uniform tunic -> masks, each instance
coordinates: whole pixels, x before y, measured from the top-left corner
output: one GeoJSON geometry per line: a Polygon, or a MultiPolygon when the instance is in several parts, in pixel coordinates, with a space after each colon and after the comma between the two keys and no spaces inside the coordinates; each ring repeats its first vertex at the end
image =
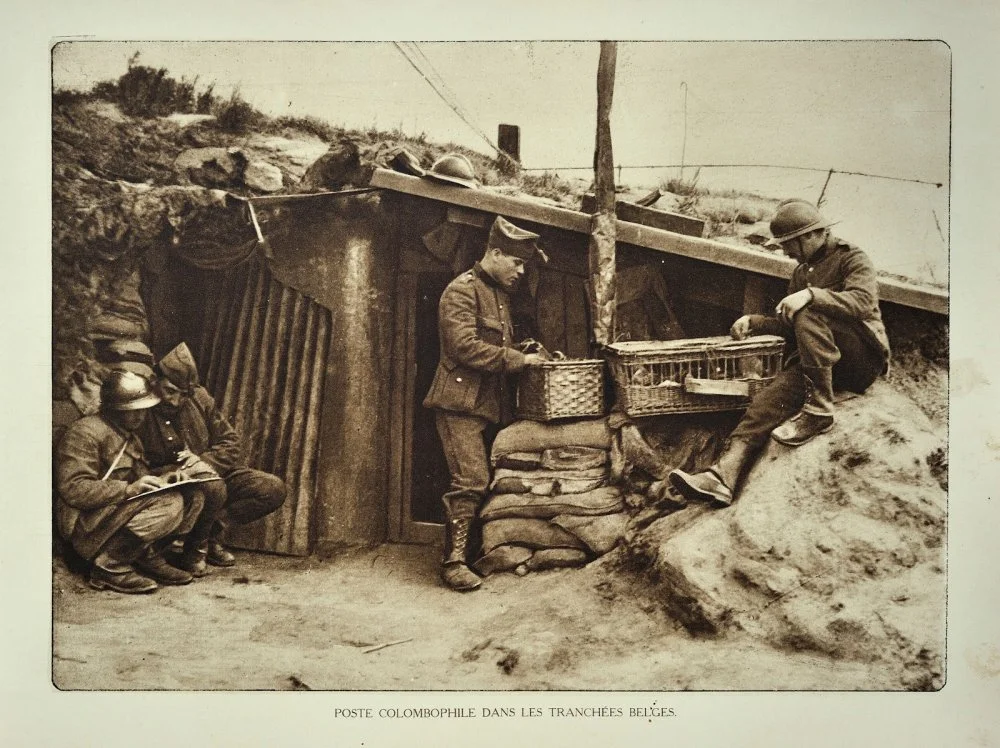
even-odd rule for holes
{"type": "Polygon", "coordinates": [[[751,334],[776,334],[794,338],[795,350],[772,383],[757,394],[731,436],[758,448],[765,443],[772,430],[799,411],[806,400],[808,386],[802,368],[831,368],[835,388],[862,393],[887,369],[890,350],[878,303],[878,288],[874,266],[862,250],[831,235],[825,244],[807,261],[799,264],[793,272],[788,289],[789,295],[807,288],[812,292],[813,300],[796,314],[791,326],[775,315],[750,315],[751,334]]]}
{"type": "Polygon", "coordinates": [[[451,487],[442,499],[449,516],[473,516],[488,488],[489,480],[488,452],[494,425],[504,425],[512,419],[514,391],[508,376],[523,370],[526,356],[514,347],[510,300],[505,290],[477,264],[473,268],[454,279],[443,292],[439,305],[440,358],[432,384],[423,405],[437,410],[437,427],[451,475],[451,487]]]}
{"type": "Polygon", "coordinates": [[[244,524],[260,518],[274,511],[283,504],[286,494],[285,483],[277,476],[247,467],[238,433],[223,415],[209,392],[198,384],[198,373],[193,364],[174,363],[169,379],[186,390],[175,408],[164,401],[153,408],[140,433],[148,460],[155,472],[176,464],[179,450],[187,449],[208,464],[224,481],[201,483],[197,489],[204,493],[205,511],[192,531],[195,541],[207,537],[216,519],[220,519],[222,513],[235,524],[244,524]]]}
{"type": "Polygon", "coordinates": [[[116,532],[127,527],[142,534],[141,528],[148,524],[141,515],[151,512],[157,516],[167,512],[166,522],[154,522],[144,539],[151,542],[161,529],[174,529],[182,520],[189,521],[191,513],[201,510],[199,505],[186,508],[176,491],[168,491],[140,499],[129,499],[126,495],[127,486],[150,472],[141,443],[135,434],[116,427],[97,414],[79,419],[68,428],[60,441],[56,462],[56,484],[58,492],[56,518],[60,534],[71,542],[76,552],[86,559],[93,559],[116,532]]]}

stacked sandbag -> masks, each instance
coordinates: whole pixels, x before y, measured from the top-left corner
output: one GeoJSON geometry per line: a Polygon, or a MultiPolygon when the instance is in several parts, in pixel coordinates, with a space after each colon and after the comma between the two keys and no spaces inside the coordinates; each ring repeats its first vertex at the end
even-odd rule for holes
{"type": "Polygon", "coordinates": [[[474,566],[483,575],[501,571],[524,572],[541,569],[581,565],[615,547],[625,531],[627,518],[621,489],[611,484],[610,458],[611,433],[604,418],[551,424],[528,421],[516,422],[498,434],[491,453],[494,475],[489,494],[481,509],[482,551],[474,566]]]}

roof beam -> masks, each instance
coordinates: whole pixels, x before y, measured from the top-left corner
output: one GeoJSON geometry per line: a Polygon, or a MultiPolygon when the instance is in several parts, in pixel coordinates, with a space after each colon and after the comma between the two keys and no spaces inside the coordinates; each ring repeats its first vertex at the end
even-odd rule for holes
{"type": "MultiPolygon", "coordinates": [[[[589,214],[488,191],[443,185],[431,180],[402,174],[387,169],[376,169],[369,185],[436,201],[551,226],[583,234],[589,234],[591,218],[589,214]]],[[[617,241],[658,251],[692,258],[741,270],[784,279],[789,279],[796,262],[779,255],[705,239],[683,235],[626,221],[617,220],[617,241]]],[[[946,315],[949,309],[949,293],[945,290],[884,277],[879,277],[880,300],[946,315]]]]}

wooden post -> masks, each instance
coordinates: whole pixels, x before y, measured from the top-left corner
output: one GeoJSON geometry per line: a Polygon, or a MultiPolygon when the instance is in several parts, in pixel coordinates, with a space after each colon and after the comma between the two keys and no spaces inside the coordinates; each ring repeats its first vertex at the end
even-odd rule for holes
{"type": "Polygon", "coordinates": [[[507,154],[516,161],[520,163],[520,129],[518,125],[504,124],[498,125],[498,145],[499,149],[507,154]]]}
{"type": "Polygon", "coordinates": [[[816,203],[817,208],[821,208],[823,204],[826,190],[831,179],[833,174],[835,173],[835,169],[830,169],[827,176],[818,199],[816,203]]]}
{"type": "Polygon", "coordinates": [[[498,128],[498,165],[501,173],[507,176],[512,176],[518,173],[520,168],[520,129],[518,125],[500,124],[498,128]]]}
{"type": "Polygon", "coordinates": [[[597,116],[595,166],[595,195],[596,209],[591,221],[588,256],[594,344],[601,346],[614,342],[616,238],[614,166],[610,125],[616,61],[616,42],[601,42],[597,81],[597,116]]]}

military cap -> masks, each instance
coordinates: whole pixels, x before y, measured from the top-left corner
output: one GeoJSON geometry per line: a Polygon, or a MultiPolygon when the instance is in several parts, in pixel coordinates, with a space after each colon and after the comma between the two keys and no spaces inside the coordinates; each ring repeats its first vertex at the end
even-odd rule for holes
{"type": "Polygon", "coordinates": [[[546,263],[549,259],[536,241],[540,238],[539,234],[520,228],[498,215],[491,227],[487,247],[498,249],[504,253],[527,261],[537,258],[546,263]]]}
{"type": "Polygon", "coordinates": [[[189,391],[198,384],[197,377],[197,369],[193,355],[186,343],[182,342],[161,358],[157,366],[158,371],[167,379],[183,391],[189,391]]]}

